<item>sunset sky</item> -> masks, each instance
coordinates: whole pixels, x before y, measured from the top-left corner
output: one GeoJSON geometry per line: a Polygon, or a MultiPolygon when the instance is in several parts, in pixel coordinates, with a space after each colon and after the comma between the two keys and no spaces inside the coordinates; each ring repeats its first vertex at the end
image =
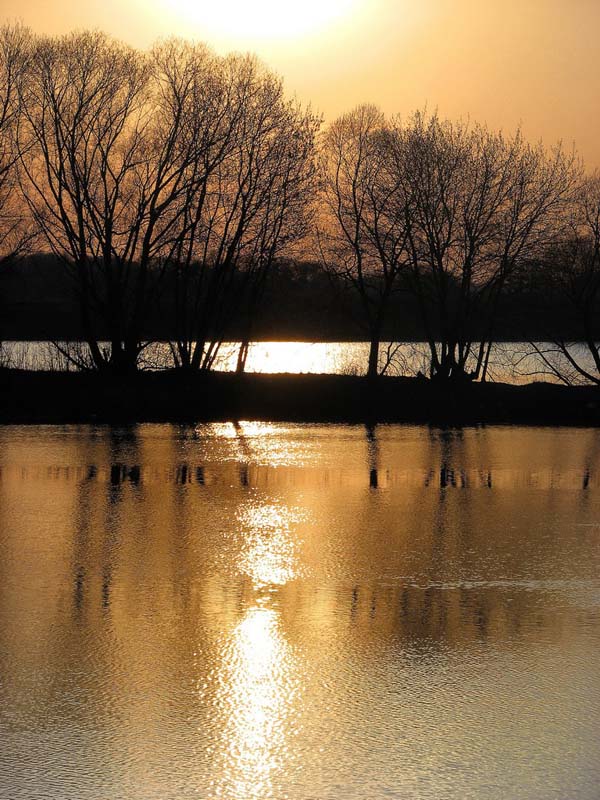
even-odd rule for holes
{"type": "Polygon", "coordinates": [[[568,147],[574,142],[590,168],[600,168],[600,0],[303,0],[299,3],[282,0],[108,0],[102,2],[78,0],[2,0],[3,19],[20,19],[38,32],[58,33],[81,27],[98,27],[132,44],[145,47],[158,37],[176,35],[206,41],[219,51],[252,50],[285,77],[287,89],[322,112],[328,120],[359,103],[371,100],[390,112],[406,113],[425,106],[452,117],[468,117],[510,130],[520,124],[529,139],[544,138],[548,143],[561,139],[568,147]]]}

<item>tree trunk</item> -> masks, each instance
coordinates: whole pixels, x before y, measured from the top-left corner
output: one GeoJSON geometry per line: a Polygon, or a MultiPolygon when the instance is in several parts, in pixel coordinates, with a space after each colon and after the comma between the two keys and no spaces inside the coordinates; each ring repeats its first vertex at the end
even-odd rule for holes
{"type": "Polygon", "coordinates": [[[244,373],[248,356],[249,348],[249,340],[243,340],[240,345],[237,361],[236,368],[236,373],[240,374],[244,373]]]}
{"type": "Polygon", "coordinates": [[[370,343],[370,347],[367,376],[370,378],[374,378],[378,376],[379,361],[380,333],[372,334],[370,343]]]}
{"type": "Polygon", "coordinates": [[[136,348],[120,340],[113,339],[111,342],[110,359],[107,366],[109,370],[115,374],[120,375],[130,374],[137,371],[137,359],[138,353],[136,348]]]}

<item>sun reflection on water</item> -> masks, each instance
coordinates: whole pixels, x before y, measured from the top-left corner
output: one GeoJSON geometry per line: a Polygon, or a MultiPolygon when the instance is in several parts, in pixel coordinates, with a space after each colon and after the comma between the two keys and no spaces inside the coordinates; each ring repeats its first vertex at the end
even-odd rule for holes
{"type": "Polygon", "coordinates": [[[154,425],[131,428],[6,428],[0,432],[0,784],[11,797],[164,798],[291,799],[338,797],[361,800],[382,795],[436,798],[545,796],[555,787],[573,786],[571,796],[597,798],[599,693],[598,650],[600,433],[596,430],[489,428],[449,431],[407,426],[266,426],[241,421],[228,440],[203,427],[195,439],[187,428],[154,425]]]}
{"type": "Polygon", "coordinates": [[[303,518],[299,510],[292,509],[283,505],[261,504],[244,507],[239,519],[244,542],[239,564],[239,569],[251,578],[255,590],[270,586],[281,586],[300,575],[300,563],[298,555],[298,537],[292,534],[292,526],[303,518]]]}
{"type": "Polygon", "coordinates": [[[219,749],[222,759],[214,795],[245,799],[273,797],[274,777],[282,767],[289,771],[291,754],[290,739],[294,732],[293,711],[299,689],[299,681],[291,648],[281,634],[279,615],[274,609],[255,607],[249,610],[233,632],[223,654],[221,697],[226,724],[223,733],[223,743],[219,749]]]}
{"type": "Polygon", "coordinates": [[[283,769],[289,776],[294,758],[291,740],[297,730],[294,709],[298,708],[301,683],[293,649],[283,636],[279,609],[272,606],[281,587],[300,575],[300,561],[297,550],[298,543],[293,526],[303,518],[300,512],[283,504],[260,502],[245,506],[238,516],[239,531],[243,542],[238,563],[238,570],[249,577],[255,592],[255,601],[225,641],[220,662],[218,699],[224,721],[222,745],[218,748],[222,760],[214,786],[216,795],[247,800],[273,797],[278,775],[283,769]]]}
{"type": "Polygon", "coordinates": [[[257,342],[252,345],[248,357],[248,371],[262,373],[323,373],[339,371],[351,358],[345,353],[344,348],[326,343],[290,342],[257,342]]]}

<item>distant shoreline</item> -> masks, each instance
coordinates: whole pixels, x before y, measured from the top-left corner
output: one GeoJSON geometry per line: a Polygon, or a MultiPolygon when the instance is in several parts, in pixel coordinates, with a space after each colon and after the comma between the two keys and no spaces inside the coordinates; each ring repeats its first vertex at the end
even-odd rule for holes
{"type": "MultiPolygon", "coordinates": [[[[278,343],[328,344],[369,344],[369,339],[364,336],[347,334],[339,335],[309,336],[292,332],[288,334],[284,333],[279,336],[266,334],[253,336],[251,344],[278,343]]],[[[15,344],[66,342],[79,343],[83,344],[87,341],[82,337],[77,336],[68,338],[35,336],[23,338],[7,334],[2,336],[0,342],[15,344]]],[[[382,340],[382,344],[389,342],[401,344],[427,344],[426,340],[416,334],[398,335],[389,335],[387,331],[382,340]]],[[[494,344],[504,344],[525,343],[529,341],[546,342],[543,335],[528,339],[516,334],[514,336],[508,335],[500,335],[494,338],[494,344]]],[[[152,344],[170,344],[174,339],[163,338],[149,339],[152,344]]],[[[234,345],[239,345],[242,340],[233,338],[222,341],[223,346],[234,345]]],[[[572,340],[576,343],[582,340],[572,340]]]]}
{"type": "Polygon", "coordinates": [[[175,371],[145,372],[122,378],[107,377],[94,373],[54,373],[2,369],[0,373],[0,424],[132,424],[146,422],[188,423],[244,420],[375,424],[392,422],[456,426],[485,424],[563,425],[600,427],[600,387],[569,387],[545,383],[532,383],[518,386],[500,383],[445,385],[418,378],[381,377],[372,382],[363,377],[339,375],[283,375],[219,373],[187,374],[175,371]]]}

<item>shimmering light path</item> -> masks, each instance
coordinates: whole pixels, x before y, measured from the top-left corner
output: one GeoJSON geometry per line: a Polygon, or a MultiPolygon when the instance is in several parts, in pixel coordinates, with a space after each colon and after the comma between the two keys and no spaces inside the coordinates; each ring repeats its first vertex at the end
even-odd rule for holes
{"type": "Polygon", "coordinates": [[[177,800],[184,798],[362,800],[366,798],[596,800],[600,777],[600,435],[596,430],[489,428],[446,431],[406,426],[309,426],[244,423],[201,426],[0,428],[0,797],[15,800],[177,800]]]}

